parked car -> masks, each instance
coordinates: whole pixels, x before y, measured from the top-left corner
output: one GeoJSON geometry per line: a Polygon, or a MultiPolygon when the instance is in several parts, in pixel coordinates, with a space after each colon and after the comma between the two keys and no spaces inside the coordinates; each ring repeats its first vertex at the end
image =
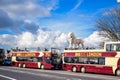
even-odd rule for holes
{"type": "Polygon", "coordinates": [[[4,59],[2,63],[3,65],[10,66],[12,62],[10,62],[12,61],[8,59],[4,59]]]}

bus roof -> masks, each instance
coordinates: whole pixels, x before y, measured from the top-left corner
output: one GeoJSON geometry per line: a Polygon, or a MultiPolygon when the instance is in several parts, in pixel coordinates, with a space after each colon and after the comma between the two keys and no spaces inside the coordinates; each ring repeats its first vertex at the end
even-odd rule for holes
{"type": "Polygon", "coordinates": [[[120,44],[120,41],[112,42],[113,41],[109,42],[105,42],[105,44],[120,44]]]}

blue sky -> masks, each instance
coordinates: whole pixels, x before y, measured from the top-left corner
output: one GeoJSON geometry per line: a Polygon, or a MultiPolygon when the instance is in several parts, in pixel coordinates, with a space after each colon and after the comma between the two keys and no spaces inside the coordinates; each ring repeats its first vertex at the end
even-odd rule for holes
{"type": "Polygon", "coordinates": [[[118,5],[116,1],[117,0],[60,0],[58,4],[56,9],[51,11],[51,16],[47,17],[44,18],[39,20],[41,23],[45,23],[43,25],[46,25],[44,26],[48,27],[52,26],[51,30],[59,30],[67,33],[67,32],[71,31],[79,35],[76,36],[80,36],[84,37],[85,35],[85,37],[90,35],[94,30],[94,26],[96,19],[100,17],[104,11],[108,8],[114,7],[114,6],[118,5]],[[46,24],[47,21],[48,24],[46,24]]]}
{"type": "MultiPolygon", "coordinates": [[[[16,38],[15,36],[18,36],[23,35],[28,32],[33,35],[38,35],[38,34],[40,31],[41,30],[46,33],[50,31],[54,33],[54,32],[58,34],[59,32],[61,33],[68,34],[68,32],[74,32],[77,37],[81,38],[85,38],[90,36],[95,30],[95,21],[102,15],[105,10],[118,6],[117,0],[0,0],[0,36],[2,36],[1,42],[2,41],[6,38],[4,35],[8,35],[13,37],[16,38]]],[[[7,38],[8,40],[10,38],[12,37],[7,38]]],[[[2,45],[4,45],[3,43],[2,45]]]]}
{"type": "Polygon", "coordinates": [[[76,36],[85,36],[85,37],[90,35],[94,30],[94,28],[95,20],[101,16],[102,12],[106,10],[108,8],[114,7],[118,5],[117,1],[115,0],[37,0],[30,0],[26,1],[22,0],[21,2],[18,0],[12,0],[10,4],[9,5],[9,0],[3,0],[0,5],[2,6],[1,10],[5,12],[4,13],[7,15],[3,15],[4,16],[8,15],[6,16],[8,17],[0,17],[2,18],[6,18],[10,21],[6,20],[3,22],[0,18],[1,24],[2,25],[3,25],[0,30],[0,34],[17,34],[16,32],[27,31],[27,28],[31,29],[29,28],[33,27],[31,26],[26,28],[22,27],[24,23],[22,23],[22,21],[28,20],[32,22],[34,22],[32,23],[41,27],[39,28],[43,28],[46,30],[61,31],[67,33],[71,31],[79,35],[76,36]],[[28,13],[25,11],[23,11],[29,8],[27,8],[22,10],[21,11],[20,6],[17,6],[17,4],[23,6],[23,8],[27,6],[25,5],[28,3],[32,3],[29,5],[34,5],[32,6],[36,7],[34,11],[36,12],[34,13],[28,13]],[[18,12],[16,12],[12,9],[16,7],[19,7],[17,8],[20,9],[18,12]],[[21,20],[21,25],[15,24],[17,20],[18,22],[21,20]],[[45,12],[44,9],[42,14],[41,12],[43,7],[43,9],[49,8],[48,12],[47,9],[45,12]],[[14,24],[16,28],[17,27],[14,31],[12,31],[13,29],[14,24]],[[20,15],[25,13],[25,15],[29,15],[28,16],[20,15]],[[4,7],[5,5],[9,6],[5,8],[4,7]],[[15,7],[11,7],[12,4],[15,7]],[[41,13],[41,15],[37,15],[40,13],[41,13]],[[15,32],[15,30],[19,30],[17,31],[15,32]],[[39,9],[41,11],[38,11],[39,9]],[[8,7],[10,6],[11,8],[8,7]],[[38,10],[37,9],[38,6],[38,10]],[[9,9],[11,10],[8,10],[9,9]]]}

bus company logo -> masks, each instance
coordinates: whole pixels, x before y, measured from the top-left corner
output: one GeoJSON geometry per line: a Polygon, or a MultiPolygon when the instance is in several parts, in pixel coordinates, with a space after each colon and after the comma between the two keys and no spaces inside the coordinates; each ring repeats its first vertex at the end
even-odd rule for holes
{"type": "Polygon", "coordinates": [[[98,52],[90,52],[88,55],[88,56],[93,57],[101,57],[102,55],[102,53],[98,52]]]}
{"type": "Polygon", "coordinates": [[[26,54],[24,55],[26,56],[36,56],[35,53],[28,53],[26,54]]]}
{"type": "Polygon", "coordinates": [[[50,54],[51,53],[47,52],[45,53],[48,58],[50,55],[50,54]]]}
{"type": "Polygon", "coordinates": [[[98,52],[78,52],[74,54],[76,55],[74,56],[78,56],[87,57],[101,57],[102,55],[102,53],[98,52]]]}
{"type": "Polygon", "coordinates": [[[35,53],[17,53],[16,57],[17,56],[23,56],[27,57],[32,56],[36,56],[35,53]]]}
{"type": "Polygon", "coordinates": [[[17,52],[16,56],[22,56],[24,54],[18,53],[17,52]]]}

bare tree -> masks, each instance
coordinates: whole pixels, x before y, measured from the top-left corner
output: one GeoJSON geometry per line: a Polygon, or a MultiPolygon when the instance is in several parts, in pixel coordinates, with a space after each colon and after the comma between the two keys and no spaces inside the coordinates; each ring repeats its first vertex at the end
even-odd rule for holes
{"type": "Polygon", "coordinates": [[[110,9],[104,12],[104,14],[97,20],[96,24],[97,30],[103,31],[104,32],[100,35],[104,35],[102,36],[109,38],[111,40],[116,41],[120,40],[120,8],[112,8],[114,9],[110,9]]]}

